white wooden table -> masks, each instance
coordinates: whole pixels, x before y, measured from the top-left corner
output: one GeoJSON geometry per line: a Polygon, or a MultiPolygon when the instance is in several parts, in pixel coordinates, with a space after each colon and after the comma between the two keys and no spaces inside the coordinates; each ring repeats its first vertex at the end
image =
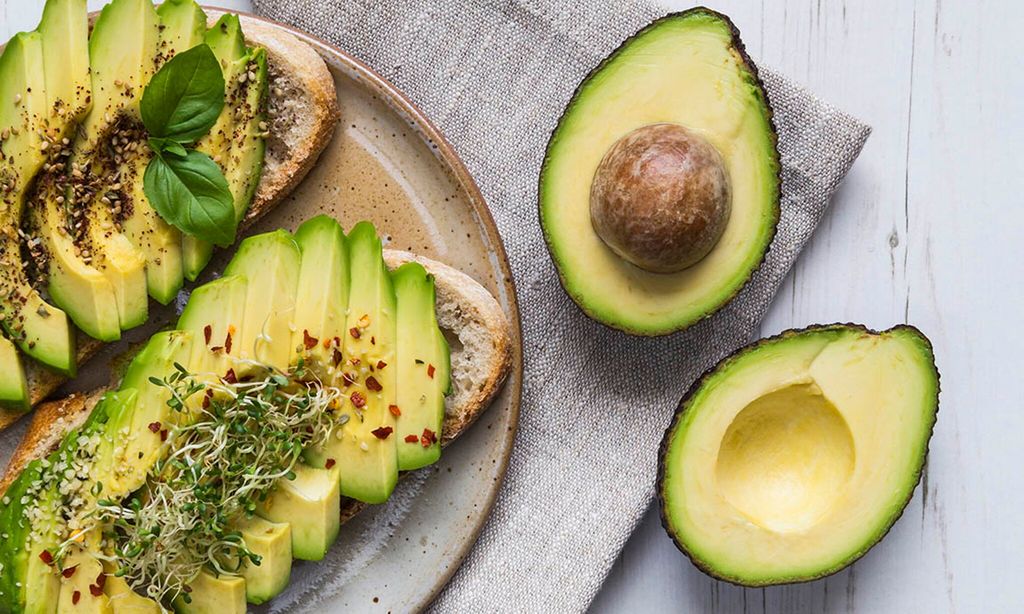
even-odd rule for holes
{"type": "MultiPolygon", "coordinates": [[[[820,228],[783,287],[762,328],[764,335],[817,322],[857,321],[878,329],[909,321],[924,330],[933,341],[942,374],[941,409],[924,478],[903,517],[880,545],[849,569],[824,580],[798,586],[764,589],[742,589],[708,579],[675,550],[652,510],[629,543],[593,607],[594,612],[1023,612],[1024,488],[1024,376],[1020,354],[1024,352],[1024,294],[1021,271],[1024,266],[1024,72],[1019,33],[1024,24],[1024,4],[1009,0],[984,4],[958,0],[823,2],[819,0],[744,1],[720,0],[713,7],[732,16],[755,60],[782,70],[826,98],[871,123],[875,131],[820,228]]],[[[43,0],[0,0],[0,39],[36,25],[43,0]]],[[[217,0],[216,4],[245,10],[249,0],[217,0]]],[[[687,8],[683,0],[669,0],[671,7],[687,8]]]]}

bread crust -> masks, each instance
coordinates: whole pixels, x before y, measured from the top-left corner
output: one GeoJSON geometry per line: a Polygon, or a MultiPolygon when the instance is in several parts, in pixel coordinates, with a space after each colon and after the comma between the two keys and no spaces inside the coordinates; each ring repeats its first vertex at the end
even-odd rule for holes
{"type": "MultiPolygon", "coordinates": [[[[501,388],[511,369],[512,351],[510,326],[500,305],[484,287],[467,275],[445,264],[405,252],[384,250],[384,259],[389,268],[395,268],[406,262],[416,261],[434,276],[440,325],[445,332],[460,339],[460,344],[452,348],[453,382],[458,382],[465,373],[456,373],[456,365],[466,364],[457,354],[469,345],[470,336],[477,340],[472,345],[476,350],[471,365],[475,372],[471,380],[478,384],[471,390],[455,390],[446,400],[445,416],[441,442],[444,447],[463,434],[481,415],[501,388]],[[490,348],[480,348],[480,339],[488,339],[490,348]],[[443,314],[459,314],[455,318],[443,314]]],[[[101,388],[92,392],[46,402],[39,405],[0,482],[0,495],[28,463],[56,449],[66,432],[84,423],[91,410],[109,388],[101,388]]],[[[350,518],[366,506],[358,501],[344,500],[342,504],[342,521],[350,518]]]]}
{"type": "MultiPolygon", "coordinates": [[[[290,33],[244,15],[239,16],[249,46],[260,46],[266,48],[270,75],[291,81],[295,86],[289,92],[300,92],[305,99],[302,108],[306,111],[301,118],[289,118],[300,129],[292,137],[291,142],[281,143],[286,154],[277,159],[267,159],[261,179],[240,229],[244,231],[276,206],[304,179],[332,138],[340,116],[333,77],[319,54],[309,45],[290,33]]],[[[23,355],[31,405],[36,406],[68,379],[23,355]]],[[[105,344],[78,331],[77,336],[77,364],[82,365],[98,352],[105,344]]],[[[22,417],[24,413],[0,408],[0,430],[5,429],[22,417]]],[[[268,102],[271,107],[287,108],[275,99],[274,86],[271,82],[268,102]]],[[[208,11],[208,21],[211,26],[224,11],[208,11]]],[[[278,154],[282,147],[277,147],[273,153],[278,154]]]]}

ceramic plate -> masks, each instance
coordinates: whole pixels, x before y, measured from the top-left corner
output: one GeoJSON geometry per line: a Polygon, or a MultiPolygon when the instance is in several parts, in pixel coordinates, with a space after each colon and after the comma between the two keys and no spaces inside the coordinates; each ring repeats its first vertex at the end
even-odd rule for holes
{"type": "MultiPolygon", "coordinates": [[[[446,449],[438,465],[412,474],[402,480],[388,505],[369,507],[345,525],[326,559],[318,563],[296,562],[288,590],[270,604],[254,609],[261,612],[407,612],[423,608],[440,592],[472,546],[491,509],[507,465],[517,424],[521,379],[521,348],[518,312],[510,268],[498,232],[478,188],[444,137],[402,93],[344,51],[284,26],[270,24],[288,30],[314,47],[325,60],[335,80],[342,118],[333,139],[308,177],[287,199],[248,232],[253,233],[281,227],[292,229],[311,216],[324,212],[338,218],[347,229],[360,220],[371,219],[390,246],[442,261],[468,274],[488,288],[502,306],[513,326],[514,368],[500,396],[465,435],[446,449]]],[[[85,389],[109,382],[109,362],[132,339],[110,346],[83,369],[74,386],[85,389]]],[[[0,435],[0,460],[4,463],[24,431],[25,420],[0,435]]],[[[230,254],[221,253],[210,270],[221,268],[230,254]]],[[[133,339],[143,339],[153,325],[129,335],[133,339]]]]}

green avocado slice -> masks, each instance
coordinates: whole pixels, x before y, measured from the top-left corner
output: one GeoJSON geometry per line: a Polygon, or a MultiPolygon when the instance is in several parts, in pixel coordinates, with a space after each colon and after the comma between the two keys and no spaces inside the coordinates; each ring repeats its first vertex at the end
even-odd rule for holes
{"type": "Polygon", "coordinates": [[[247,281],[243,275],[228,275],[194,289],[177,323],[177,329],[193,332],[192,354],[188,366],[189,371],[201,377],[222,377],[233,366],[234,358],[240,355],[240,332],[243,326],[247,293],[247,281]]]}
{"type": "Polygon", "coordinates": [[[598,321],[634,335],[661,335],[686,328],[724,306],[741,288],[760,264],[773,237],[779,217],[780,165],[770,107],[756,70],[729,19],[702,7],[658,19],[622,44],[584,79],[569,103],[549,140],[539,182],[539,214],[544,235],[564,289],[586,314],[598,321]],[[676,124],[703,138],[720,154],[731,191],[731,209],[722,235],[702,260],[676,273],[654,273],[632,265],[606,245],[592,227],[591,190],[597,169],[608,150],[628,133],[656,124],[676,124]]]}
{"type": "MultiPolygon", "coordinates": [[[[238,82],[239,70],[244,70],[243,60],[247,50],[237,15],[223,14],[210,29],[205,32],[204,42],[208,44],[221,65],[225,82],[225,105],[209,133],[197,142],[196,149],[209,155],[223,170],[228,166],[231,134],[233,129],[233,111],[230,104],[237,99],[237,92],[243,85],[238,82]]],[[[210,261],[214,245],[190,235],[184,235],[182,247],[185,277],[194,281],[210,261]]]]}
{"type": "MultiPolygon", "coordinates": [[[[224,271],[225,276],[240,275],[248,280],[244,321],[236,341],[240,359],[257,361],[283,371],[288,368],[291,321],[294,315],[296,291],[301,265],[301,253],[292,235],[283,229],[247,238],[242,241],[234,257],[224,271]]],[[[236,371],[238,378],[251,369],[243,363],[236,371]]]]}
{"type": "Polygon", "coordinates": [[[166,387],[152,383],[151,378],[162,380],[175,372],[175,364],[185,366],[190,358],[194,341],[192,333],[187,331],[165,331],[154,335],[130,364],[119,389],[123,390],[134,389],[138,393],[127,436],[116,457],[116,466],[121,467],[116,480],[119,491],[129,493],[141,487],[150,468],[159,459],[166,431],[182,417],[166,403],[170,398],[170,392],[166,387]]]}
{"type": "Polygon", "coordinates": [[[191,590],[186,596],[179,597],[174,603],[174,610],[181,614],[243,614],[247,611],[246,604],[246,590],[244,578],[236,576],[217,576],[212,572],[203,570],[189,585],[191,590]]]}
{"type": "MultiPolygon", "coordinates": [[[[43,164],[45,157],[41,132],[47,115],[41,34],[34,32],[17,34],[7,44],[0,59],[0,150],[4,159],[0,165],[0,223],[10,230],[0,234],[0,323],[9,338],[17,344],[23,352],[62,374],[73,375],[75,371],[75,352],[73,332],[65,312],[46,303],[25,275],[18,232],[27,191],[31,182],[43,164]]],[[[4,368],[18,368],[17,364],[8,364],[4,368]]]]}
{"type": "Polygon", "coordinates": [[[108,342],[120,339],[121,323],[114,287],[104,274],[83,258],[80,248],[72,237],[78,233],[69,228],[76,223],[70,215],[69,187],[70,183],[65,153],[72,150],[57,143],[74,137],[72,131],[92,108],[92,90],[88,51],[88,20],[85,0],[48,0],[38,30],[42,36],[47,105],[51,112],[47,126],[48,137],[61,152],[51,158],[50,167],[37,178],[35,188],[29,197],[27,223],[34,237],[41,241],[48,256],[46,269],[47,289],[55,304],[61,306],[80,329],[91,337],[108,342]]]}
{"type": "Polygon", "coordinates": [[[388,499],[397,481],[398,469],[395,416],[389,408],[397,402],[397,372],[395,368],[396,320],[395,292],[382,257],[381,242],[372,224],[360,221],[351,231],[348,238],[350,259],[350,291],[342,353],[346,361],[335,369],[335,384],[344,387],[347,397],[339,411],[339,423],[334,436],[320,449],[306,450],[307,461],[319,467],[336,465],[340,469],[341,495],[370,503],[382,503],[388,499]]]}
{"type": "Polygon", "coordinates": [[[340,524],[340,506],[339,473],[337,467],[327,469],[313,467],[300,462],[294,467],[295,479],[282,478],[277,481],[267,500],[260,505],[257,513],[267,520],[278,523],[290,523],[292,557],[302,560],[322,560],[338,535],[340,524]]]}
{"type": "MultiPolygon", "coordinates": [[[[292,546],[291,525],[287,522],[277,523],[255,516],[241,522],[238,527],[248,550],[260,557],[260,563],[256,565],[247,563],[241,570],[241,576],[245,579],[246,598],[249,603],[258,604],[265,603],[282,592],[289,585],[292,563],[292,546]]],[[[337,481],[333,483],[336,490],[337,481]]]]}
{"type": "Polygon", "coordinates": [[[0,407],[10,410],[21,411],[26,411],[30,410],[28,387],[20,356],[16,347],[10,340],[0,337],[0,407]]]}
{"type": "Polygon", "coordinates": [[[864,554],[884,536],[906,506],[920,477],[938,408],[938,376],[930,343],[917,329],[904,325],[879,333],[859,326],[839,324],[788,332],[743,348],[717,365],[690,388],[661,444],[658,486],[663,524],[680,549],[708,574],[741,585],[760,586],[812,580],[838,571],[864,554]]]}
{"type": "Polygon", "coordinates": [[[432,464],[440,458],[440,444],[445,407],[444,398],[450,387],[450,362],[448,345],[437,324],[435,308],[435,290],[433,277],[418,263],[412,262],[402,265],[392,273],[397,302],[397,340],[396,363],[398,387],[397,400],[398,415],[396,425],[399,470],[411,470],[432,464]]]}
{"type": "Polygon", "coordinates": [[[346,334],[346,310],[348,305],[349,275],[348,251],[343,230],[336,220],[326,215],[319,215],[304,222],[296,231],[295,237],[302,254],[300,273],[295,304],[294,325],[290,342],[290,364],[295,365],[300,359],[322,379],[329,378],[339,361],[342,340],[346,334]]]}

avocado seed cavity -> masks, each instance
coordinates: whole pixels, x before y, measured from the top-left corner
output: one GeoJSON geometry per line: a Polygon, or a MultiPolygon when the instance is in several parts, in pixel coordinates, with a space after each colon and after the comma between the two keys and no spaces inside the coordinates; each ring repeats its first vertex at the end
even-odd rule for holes
{"type": "Polygon", "coordinates": [[[717,150],[703,137],[677,124],[659,123],[637,129],[620,138],[606,153],[596,171],[590,194],[591,225],[604,243],[619,256],[638,267],[656,273],[676,272],[696,264],[710,252],[724,232],[731,209],[731,189],[723,160],[717,150]]]}

